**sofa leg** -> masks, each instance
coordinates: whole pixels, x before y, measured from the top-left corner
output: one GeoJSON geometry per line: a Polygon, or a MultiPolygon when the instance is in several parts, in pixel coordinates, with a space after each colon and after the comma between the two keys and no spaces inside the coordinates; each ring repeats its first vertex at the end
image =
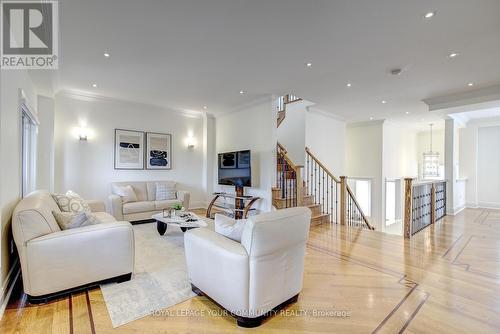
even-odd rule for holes
{"type": "Polygon", "coordinates": [[[122,283],[125,282],[130,281],[132,277],[132,273],[127,273],[129,274],[125,274],[120,276],[116,278],[116,282],[118,283],[122,283]]]}
{"type": "Polygon", "coordinates": [[[262,317],[252,318],[248,318],[244,317],[236,316],[237,324],[239,327],[248,328],[252,328],[259,327],[262,323],[263,318],[262,317]]]}
{"type": "Polygon", "coordinates": [[[204,296],[204,293],[194,285],[192,284],[191,283],[192,289],[192,291],[199,296],[204,296]]]}

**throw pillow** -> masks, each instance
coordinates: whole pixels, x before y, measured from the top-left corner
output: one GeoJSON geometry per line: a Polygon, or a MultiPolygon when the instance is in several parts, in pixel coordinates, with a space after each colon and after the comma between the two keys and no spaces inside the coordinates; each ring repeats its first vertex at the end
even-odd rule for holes
{"type": "Polygon", "coordinates": [[[216,232],[240,243],[244,227],[248,220],[244,219],[236,220],[221,214],[215,214],[215,232],[216,232]]]}
{"type": "Polygon", "coordinates": [[[156,199],[157,201],[168,200],[172,200],[177,199],[177,193],[175,189],[167,186],[169,185],[160,183],[156,183],[156,199]]]}
{"type": "Polygon", "coordinates": [[[133,202],[137,202],[137,197],[135,192],[132,186],[128,185],[124,186],[120,186],[114,185],[113,188],[113,192],[121,197],[123,203],[133,202]]]}
{"type": "Polygon", "coordinates": [[[52,196],[62,212],[89,212],[91,211],[88,205],[84,199],[80,195],[70,190],[63,194],[52,194],[52,196]]]}
{"type": "Polygon", "coordinates": [[[92,214],[88,212],[57,212],[53,211],[53,214],[58,224],[62,230],[70,229],[84,226],[93,225],[100,223],[100,221],[92,214]]]}

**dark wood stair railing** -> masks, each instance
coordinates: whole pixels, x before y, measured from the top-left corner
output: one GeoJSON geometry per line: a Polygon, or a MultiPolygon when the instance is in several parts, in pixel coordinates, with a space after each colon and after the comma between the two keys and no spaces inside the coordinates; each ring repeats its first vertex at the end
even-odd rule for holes
{"type": "Polygon", "coordinates": [[[362,210],[352,191],[347,184],[347,177],[341,175],[340,179],[334,176],[318,158],[306,147],[305,149],[306,155],[305,186],[308,194],[313,196],[315,203],[320,205],[323,213],[330,215],[330,222],[353,227],[374,230],[374,228],[369,222],[362,210]]]}
{"type": "Polygon", "coordinates": [[[302,205],[302,191],[303,193],[302,170],[303,166],[295,165],[290,159],[287,154],[287,150],[279,143],[277,143],[276,153],[277,161],[277,169],[276,167],[277,176],[276,180],[280,193],[279,201],[283,202],[274,206],[281,208],[286,208],[300,206],[302,205]]]}

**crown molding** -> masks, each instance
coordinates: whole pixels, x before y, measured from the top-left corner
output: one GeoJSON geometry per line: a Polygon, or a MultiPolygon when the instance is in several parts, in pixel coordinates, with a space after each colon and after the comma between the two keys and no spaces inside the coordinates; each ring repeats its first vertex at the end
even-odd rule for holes
{"type": "Polygon", "coordinates": [[[270,113],[272,111],[272,107],[273,95],[271,94],[267,94],[265,95],[257,98],[252,100],[252,101],[245,103],[244,103],[229,111],[221,113],[215,114],[215,118],[218,118],[226,116],[230,114],[235,113],[241,112],[258,105],[266,103],[266,102],[269,103],[269,109],[270,113]]]}
{"type": "Polygon", "coordinates": [[[325,111],[324,110],[313,107],[309,107],[307,108],[308,112],[310,112],[315,113],[326,117],[331,118],[338,121],[345,122],[346,122],[346,120],[345,118],[333,113],[325,111]]]}
{"type": "Polygon", "coordinates": [[[167,107],[160,106],[155,104],[150,104],[142,102],[131,100],[127,100],[101,95],[95,94],[84,91],[64,89],[59,91],[55,95],[55,97],[59,96],[63,96],[71,98],[76,100],[88,102],[105,103],[111,103],[129,107],[134,106],[138,108],[146,108],[151,109],[158,112],[170,112],[179,114],[186,117],[195,118],[202,118],[205,112],[200,111],[184,110],[167,107]]]}

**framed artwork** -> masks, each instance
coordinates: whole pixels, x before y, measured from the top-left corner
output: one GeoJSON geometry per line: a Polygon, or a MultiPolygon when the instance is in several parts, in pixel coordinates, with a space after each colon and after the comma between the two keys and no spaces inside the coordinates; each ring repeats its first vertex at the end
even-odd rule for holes
{"type": "Polygon", "coordinates": [[[119,129],[115,129],[114,161],[114,169],[120,169],[131,170],[144,169],[144,132],[119,129]]]}
{"type": "Polygon", "coordinates": [[[171,134],[167,134],[147,132],[146,135],[146,169],[161,170],[168,170],[172,168],[172,138],[171,134]]]}
{"type": "Polygon", "coordinates": [[[235,169],[237,165],[237,156],[236,152],[231,152],[233,153],[226,153],[219,155],[219,159],[220,159],[219,165],[221,169],[235,169]]]}

